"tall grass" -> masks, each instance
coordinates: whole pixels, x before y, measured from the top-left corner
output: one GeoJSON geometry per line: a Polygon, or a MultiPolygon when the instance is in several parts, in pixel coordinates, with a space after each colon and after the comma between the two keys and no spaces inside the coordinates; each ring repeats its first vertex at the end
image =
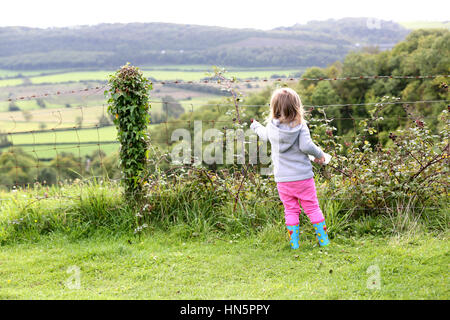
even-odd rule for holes
{"type": "Polygon", "coordinates": [[[36,240],[44,235],[56,232],[63,232],[75,238],[85,237],[98,232],[115,232],[128,233],[133,227],[133,209],[122,200],[120,187],[112,183],[104,184],[94,181],[85,183],[56,187],[37,187],[18,190],[2,196],[7,199],[2,201],[0,209],[0,241],[4,243],[9,241],[36,240]]]}
{"type": "MultiPolygon", "coordinates": [[[[35,241],[46,235],[61,233],[72,239],[78,239],[100,234],[115,236],[134,236],[137,225],[137,213],[142,212],[137,205],[124,198],[122,189],[118,183],[92,180],[78,183],[50,187],[36,186],[1,194],[0,211],[0,244],[21,241],[35,241]]],[[[237,203],[234,196],[215,187],[205,180],[194,177],[189,180],[174,182],[162,181],[147,193],[145,200],[146,210],[143,217],[146,227],[142,232],[151,232],[155,230],[169,230],[178,234],[185,238],[210,236],[210,235],[238,237],[259,233],[268,236],[274,232],[279,235],[279,231],[284,228],[284,210],[281,202],[276,199],[268,199],[266,194],[250,193],[244,197],[242,193],[237,203]]],[[[331,238],[367,234],[378,235],[407,234],[411,235],[424,230],[438,233],[447,231],[450,219],[447,201],[435,204],[437,209],[419,211],[410,203],[398,202],[398,206],[382,216],[354,215],[348,204],[338,200],[329,199],[320,203],[331,238]]],[[[306,215],[302,213],[300,218],[302,237],[314,241],[314,232],[306,215]]]]}

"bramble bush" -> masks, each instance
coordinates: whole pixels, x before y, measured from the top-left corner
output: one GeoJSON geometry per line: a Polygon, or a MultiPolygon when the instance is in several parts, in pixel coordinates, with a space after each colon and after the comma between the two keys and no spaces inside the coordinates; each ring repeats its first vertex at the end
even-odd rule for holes
{"type": "Polygon", "coordinates": [[[448,198],[449,172],[449,117],[448,110],[443,110],[438,117],[440,122],[438,133],[434,134],[425,121],[415,114],[409,106],[405,106],[409,120],[407,127],[389,133],[390,142],[385,145],[381,143],[377,128],[384,119],[380,114],[384,107],[383,102],[375,106],[369,119],[357,122],[356,135],[354,141],[343,141],[343,138],[332,134],[337,129],[331,125],[333,119],[311,119],[310,126],[314,132],[313,136],[326,151],[334,156],[329,167],[320,168],[321,193],[325,196],[344,199],[349,207],[358,208],[370,215],[375,215],[393,211],[407,204],[410,209],[419,208],[434,207],[439,203],[448,198]]]}

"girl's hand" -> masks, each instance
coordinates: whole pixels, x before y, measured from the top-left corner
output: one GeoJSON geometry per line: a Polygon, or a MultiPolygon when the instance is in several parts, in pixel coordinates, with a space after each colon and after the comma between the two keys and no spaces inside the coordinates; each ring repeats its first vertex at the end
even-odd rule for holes
{"type": "Polygon", "coordinates": [[[319,164],[323,164],[325,162],[325,158],[324,156],[320,158],[315,158],[314,161],[315,162],[319,164]]]}

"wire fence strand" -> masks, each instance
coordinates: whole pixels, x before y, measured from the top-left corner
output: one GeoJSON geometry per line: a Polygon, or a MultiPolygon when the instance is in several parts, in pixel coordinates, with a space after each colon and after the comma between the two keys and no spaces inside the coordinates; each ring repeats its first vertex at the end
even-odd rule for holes
{"type": "MultiPolygon", "coordinates": [[[[105,105],[88,106],[87,98],[109,88],[107,85],[84,89],[48,92],[8,98],[7,102],[22,101],[55,96],[74,95],[81,99],[81,105],[75,107],[29,111],[29,115],[51,125],[51,128],[27,129],[31,125],[24,112],[0,112],[0,121],[7,122],[8,128],[0,128],[0,152],[6,160],[0,167],[0,174],[8,174],[9,180],[3,178],[0,182],[0,188],[13,191],[19,188],[30,188],[36,184],[50,186],[77,180],[88,180],[92,178],[103,179],[113,182],[120,182],[121,178],[117,175],[118,166],[110,157],[112,153],[119,150],[119,144],[116,139],[116,132],[110,116],[105,105]]],[[[155,120],[153,116],[158,114],[151,110],[152,120],[149,126],[152,144],[168,153],[175,142],[171,138],[173,131],[178,128],[192,130],[196,120],[226,134],[228,129],[227,124],[237,124],[232,111],[236,105],[232,103],[191,103],[185,110],[184,115],[177,117],[170,116],[171,108],[180,103],[152,99],[151,104],[161,105],[160,118],[155,120]],[[213,111],[219,116],[213,119],[194,119],[194,112],[202,108],[213,111]]],[[[450,100],[428,100],[402,101],[398,100],[387,101],[344,104],[304,105],[305,109],[310,112],[333,108],[339,111],[351,109],[367,111],[368,108],[381,105],[397,107],[418,106],[420,121],[435,121],[437,117],[429,115],[428,108],[446,110],[450,100]]],[[[276,81],[341,81],[397,79],[432,79],[440,77],[448,78],[450,75],[408,76],[366,76],[331,78],[289,78],[252,80],[248,79],[241,80],[242,83],[276,81]]],[[[340,139],[346,143],[350,143],[359,137],[368,138],[357,130],[359,120],[366,120],[367,116],[350,114],[331,117],[328,121],[338,126],[343,121],[351,123],[351,127],[340,139]]],[[[381,142],[380,127],[389,122],[403,123],[412,118],[402,110],[403,114],[385,115],[383,119],[376,123],[377,129],[376,140],[381,142]]],[[[188,83],[217,84],[217,79],[197,81],[159,81],[154,83],[159,85],[188,83]]],[[[38,196],[38,200],[47,199],[57,199],[62,201],[66,198],[78,198],[64,194],[60,187],[57,197],[38,196]]],[[[269,110],[269,104],[245,104],[245,100],[238,108],[261,108],[269,110]]],[[[340,195],[330,199],[345,201],[340,195]]],[[[9,197],[0,199],[1,202],[13,199],[9,197]]],[[[279,202],[278,198],[264,200],[279,202]]],[[[321,202],[331,198],[320,198],[321,202]]],[[[443,165],[449,165],[447,160],[443,165]]]]}

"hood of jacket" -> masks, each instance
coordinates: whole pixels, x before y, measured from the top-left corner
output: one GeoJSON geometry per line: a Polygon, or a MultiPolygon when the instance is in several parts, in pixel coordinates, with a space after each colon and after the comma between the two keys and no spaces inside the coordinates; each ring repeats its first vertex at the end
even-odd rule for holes
{"type": "Polygon", "coordinates": [[[286,151],[294,145],[294,143],[299,143],[298,139],[302,126],[302,124],[292,127],[290,125],[282,123],[277,119],[272,119],[267,127],[268,129],[268,136],[272,145],[272,151],[275,146],[280,154],[286,151]]]}

